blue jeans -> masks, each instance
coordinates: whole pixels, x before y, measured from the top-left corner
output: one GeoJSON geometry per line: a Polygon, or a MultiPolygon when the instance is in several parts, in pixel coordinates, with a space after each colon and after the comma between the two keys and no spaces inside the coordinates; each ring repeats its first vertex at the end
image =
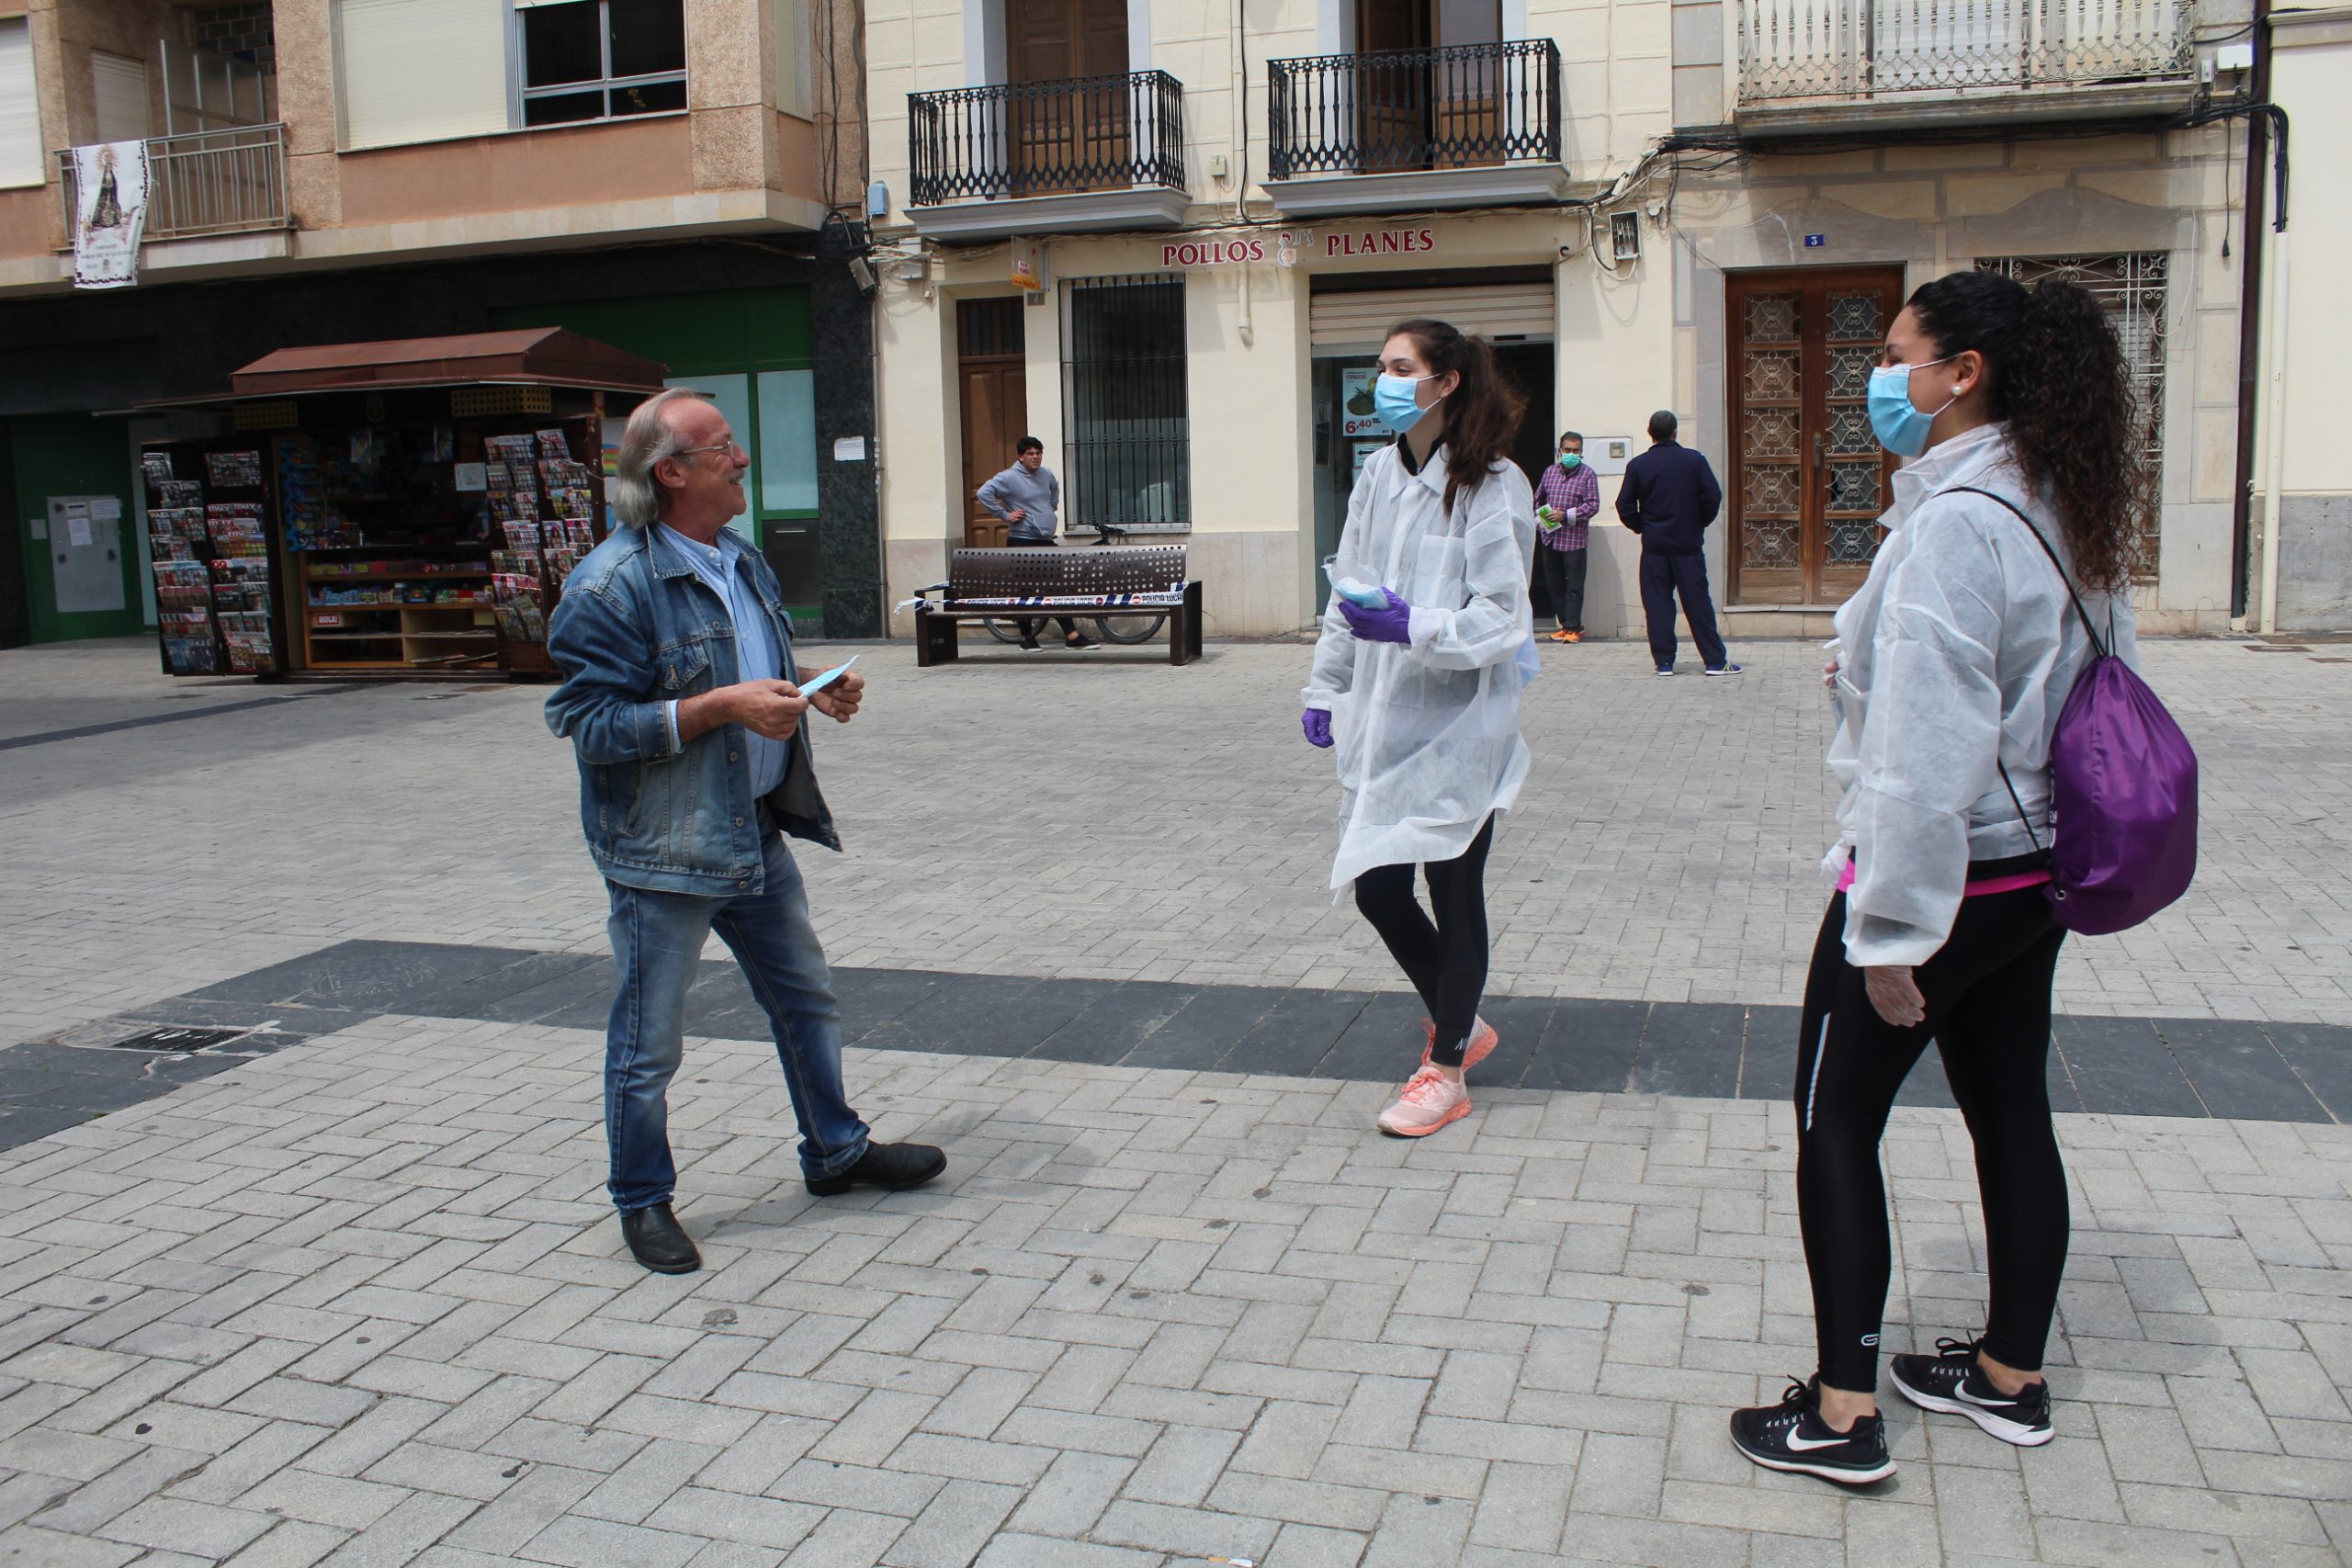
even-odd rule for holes
{"type": "Polygon", "coordinates": [[[685,1003],[707,937],[714,928],[737,959],[771,1025],[800,1134],[799,1157],[808,1179],[831,1178],[856,1163],[865,1152],[869,1129],[846,1101],[842,1077],[840,1017],[826,963],[808,914],[803,880],[781,837],[769,834],[763,849],[763,892],[720,897],[642,889],[607,881],[611,905],[608,932],[621,978],[608,1026],[604,1096],[611,1167],[607,1190],[623,1213],[671,1201],[676,1172],[666,1132],[666,1089],[682,1059],[685,1003]]]}

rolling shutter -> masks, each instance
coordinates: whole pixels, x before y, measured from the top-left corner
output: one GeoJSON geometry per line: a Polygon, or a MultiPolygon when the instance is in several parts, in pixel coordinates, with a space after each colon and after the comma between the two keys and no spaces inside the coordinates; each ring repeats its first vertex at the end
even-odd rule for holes
{"type": "Polygon", "coordinates": [[[1310,336],[1315,348],[1377,347],[1387,329],[1399,320],[1416,316],[1436,317],[1467,333],[1551,341],[1555,333],[1555,294],[1550,283],[1510,282],[1477,286],[1315,294],[1310,300],[1310,336]]]}
{"type": "Polygon", "coordinates": [[[108,142],[147,139],[150,133],[150,101],[145,61],[93,50],[90,56],[94,97],[96,141],[108,142]]]}
{"type": "Polygon", "coordinates": [[[0,19],[0,186],[37,186],[44,183],[47,163],[40,124],[28,18],[18,17],[0,19]]]}
{"type": "Polygon", "coordinates": [[[357,148],[464,137],[505,130],[509,126],[505,6],[501,0],[338,0],[336,10],[345,147],[357,148]]]}

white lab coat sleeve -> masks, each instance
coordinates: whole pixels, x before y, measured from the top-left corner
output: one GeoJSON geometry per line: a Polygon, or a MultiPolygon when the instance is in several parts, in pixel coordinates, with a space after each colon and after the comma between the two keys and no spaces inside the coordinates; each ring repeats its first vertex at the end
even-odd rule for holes
{"type": "MultiPolygon", "coordinates": [[[[1356,662],[1356,638],[1340,610],[1341,597],[1333,591],[1327,604],[1312,660],[1309,681],[1301,696],[1305,708],[1331,711],[1338,698],[1351,690],[1356,662]]],[[[1338,553],[1343,558],[1360,558],[1373,493],[1371,476],[1374,465],[1369,464],[1358,473],[1351,491],[1338,553]]]]}
{"type": "Polygon", "coordinates": [[[1869,704],[1860,743],[1851,826],[1857,878],[1849,894],[1844,950],[1856,966],[1918,965],[1946,942],[1962,897],[1969,862],[1969,809],[1997,784],[2002,709],[1996,666],[2006,592],[2002,563],[1984,532],[1985,521],[1940,506],[1907,525],[1924,532],[1889,581],[1875,637],[1869,704]]]}
{"type": "Polygon", "coordinates": [[[1527,595],[1535,540],[1532,491],[1518,466],[1507,463],[1491,472],[1464,503],[1467,515],[1464,536],[1465,602],[1459,605],[1413,605],[1408,621],[1411,649],[1419,660],[1440,669],[1473,670],[1511,661],[1528,638],[1531,624],[1527,595]]]}

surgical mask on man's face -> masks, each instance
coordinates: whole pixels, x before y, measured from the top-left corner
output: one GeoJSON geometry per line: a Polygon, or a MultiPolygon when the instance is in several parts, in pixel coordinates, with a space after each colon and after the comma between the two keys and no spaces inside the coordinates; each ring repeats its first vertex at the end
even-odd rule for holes
{"type": "Polygon", "coordinates": [[[1574,452],[1564,452],[1559,455],[1558,461],[1564,470],[1573,471],[1580,466],[1581,460],[1580,454],[1574,452]]]}
{"type": "Polygon", "coordinates": [[[1916,457],[1926,450],[1933,419],[1958,400],[1956,393],[1934,412],[1921,412],[1912,401],[1907,382],[1912,370],[1949,362],[1950,355],[1920,364],[1874,367],[1871,372],[1867,393],[1867,414],[1875,436],[1888,451],[1899,457],[1916,457]]]}
{"type": "Polygon", "coordinates": [[[1374,389],[1375,412],[1388,428],[1400,435],[1413,427],[1428,411],[1417,403],[1417,388],[1420,381],[1435,378],[1435,375],[1412,378],[1383,374],[1378,378],[1374,389]]]}

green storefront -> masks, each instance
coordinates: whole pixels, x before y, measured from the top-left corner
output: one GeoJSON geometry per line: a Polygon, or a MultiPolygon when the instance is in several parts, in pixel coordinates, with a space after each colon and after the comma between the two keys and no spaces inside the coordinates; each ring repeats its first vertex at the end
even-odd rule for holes
{"type": "Polygon", "coordinates": [[[496,329],[557,325],[667,366],[667,385],[690,387],[711,396],[752,458],[745,486],[750,508],[735,525],[753,539],[776,571],[788,606],[804,633],[822,633],[822,564],[819,544],[819,468],[815,413],[815,378],[809,292],[804,286],[582,301],[495,310],[489,323],[496,329]]]}
{"type": "Polygon", "coordinates": [[[142,634],[152,624],[149,587],[140,548],[144,534],[132,422],[82,413],[16,416],[5,422],[19,547],[24,568],[23,592],[30,641],[35,644],[142,634]]]}

